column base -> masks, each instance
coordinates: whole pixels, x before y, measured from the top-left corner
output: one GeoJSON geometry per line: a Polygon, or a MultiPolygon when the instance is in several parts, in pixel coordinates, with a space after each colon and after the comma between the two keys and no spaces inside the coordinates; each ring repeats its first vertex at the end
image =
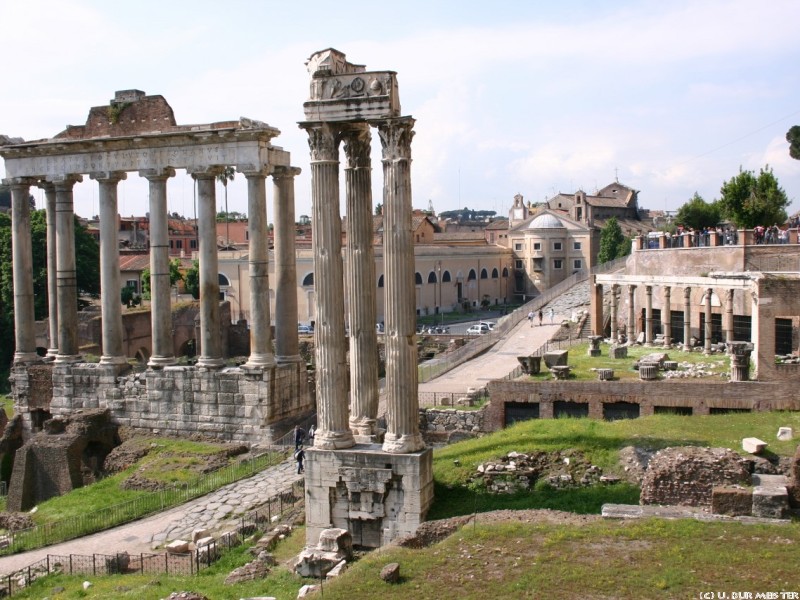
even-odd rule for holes
{"type": "Polygon", "coordinates": [[[127,358],[124,356],[107,356],[103,355],[100,359],[100,365],[120,365],[127,364],[127,358]]]}
{"type": "Polygon", "coordinates": [[[287,356],[277,355],[275,356],[275,360],[278,365],[300,363],[304,363],[303,357],[299,355],[291,355],[287,356]]]}
{"type": "Polygon", "coordinates": [[[224,359],[220,358],[200,357],[196,363],[196,367],[202,368],[213,369],[218,369],[223,368],[225,364],[224,359]]]}
{"type": "Polygon", "coordinates": [[[77,363],[82,361],[82,355],[78,354],[73,355],[57,354],[54,361],[57,364],[72,364],[77,363]]]}
{"type": "Polygon", "coordinates": [[[349,425],[351,430],[357,443],[364,443],[371,444],[382,443],[385,434],[385,430],[378,430],[376,420],[364,418],[360,419],[356,419],[350,418],[349,425]]]}
{"type": "Polygon", "coordinates": [[[148,368],[155,369],[161,369],[168,366],[172,366],[178,363],[174,356],[152,356],[149,360],[147,364],[148,368]]]}
{"type": "Polygon", "coordinates": [[[384,452],[395,454],[404,454],[417,452],[425,448],[425,444],[420,434],[405,434],[401,435],[386,433],[382,448],[384,452]]]}
{"type": "Polygon", "coordinates": [[[42,361],[41,358],[36,352],[15,352],[13,360],[13,364],[28,364],[42,361]]]}
{"type": "Polygon", "coordinates": [[[45,358],[45,360],[50,361],[56,360],[55,359],[58,354],[58,348],[48,348],[45,358]]]}
{"type": "Polygon", "coordinates": [[[335,450],[351,448],[355,445],[355,440],[351,431],[323,431],[316,429],[314,437],[314,442],[313,447],[317,449],[326,450],[335,450]]]}
{"type": "Polygon", "coordinates": [[[270,353],[258,354],[255,353],[250,355],[247,362],[242,367],[248,369],[262,369],[275,367],[276,363],[274,355],[270,353]]]}

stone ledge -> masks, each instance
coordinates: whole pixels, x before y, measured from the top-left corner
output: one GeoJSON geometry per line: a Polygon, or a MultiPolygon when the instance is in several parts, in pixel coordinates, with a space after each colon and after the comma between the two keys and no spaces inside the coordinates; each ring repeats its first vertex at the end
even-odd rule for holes
{"type": "Polygon", "coordinates": [[[793,522],[789,519],[773,519],[745,516],[731,516],[714,514],[691,507],[650,505],[644,506],[639,505],[603,504],[600,514],[605,518],[628,519],[651,518],[678,519],[689,518],[701,521],[711,521],[738,522],[746,524],[770,524],[789,525],[793,522]]]}

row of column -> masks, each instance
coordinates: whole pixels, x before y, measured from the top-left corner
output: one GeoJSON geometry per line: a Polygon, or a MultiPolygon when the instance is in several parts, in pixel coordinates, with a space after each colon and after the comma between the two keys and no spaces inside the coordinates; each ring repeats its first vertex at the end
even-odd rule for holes
{"type": "MultiPolygon", "coordinates": [[[[12,195],[12,236],[15,327],[15,365],[38,361],[35,337],[29,191],[33,184],[44,189],[46,201],[48,293],[50,346],[46,354],[60,364],[79,361],[74,228],[73,186],[83,178],[79,175],[67,175],[44,182],[34,178],[8,179],[12,195]]],[[[276,279],[276,349],[272,349],[268,267],[269,258],[265,179],[270,173],[266,170],[244,171],[248,183],[249,263],[251,318],[250,329],[251,353],[245,368],[269,368],[277,363],[300,362],[297,328],[296,270],[294,240],[294,178],[300,170],[292,167],[278,167],[271,173],[274,183],[276,279]]],[[[158,368],[177,364],[174,350],[170,290],[169,239],[166,182],[176,172],[170,168],[142,170],[138,173],[149,181],[152,351],[148,366],[158,368]]],[[[215,178],[224,168],[216,166],[192,172],[198,188],[198,223],[200,279],[200,355],[197,362],[199,367],[218,368],[224,364],[220,328],[218,262],[217,254],[215,178]]],[[[128,176],[124,171],[93,173],[89,176],[99,183],[101,308],[102,312],[102,364],[115,365],[127,363],[124,347],[120,293],[117,184],[128,176]]]]}
{"type": "MultiPolygon", "coordinates": [[[[376,425],[378,398],[375,271],[373,245],[370,146],[371,130],[369,124],[334,124],[315,122],[301,125],[308,132],[311,159],[315,289],[317,297],[316,368],[318,424],[313,445],[325,449],[344,449],[360,442],[370,443],[380,440],[376,425]],[[344,273],[341,248],[341,220],[339,214],[339,144],[344,141],[348,225],[346,254],[348,259],[347,285],[349,298],[351,400],[348,411],[344,299],[344,273]]],[[[413,135],[413,119],[406,117],[376,121],[382,148],[383,176],[385,318],[387,425],[382,450],[392,453],[416,452],[424,447],[418,424],[418,382],[415,334],[414,255],[411,225],[410,146],[413,135]]]]}
{"type": "MultiPolygon", "coordinates": [[[[671,335],[671,286],[662,286],[663,292],[663,300],[661,314],[664,347],[670,347],[672,342],[671,335]]],[[[709,355],[711,351],[712,323],[712,301],[713,289],[709,288],[705,290],[704,301],[704,352],[709,355]]],[[[645,285],[645,319],[644,324],[645,346],[654,346],[652,300],[653,286],[645,285]]],[[[683,314],[683,350],[690,350],[691,324],[691,295],[693,287],[684,287],[683,314]]],[[[611,292],[610,311],[611,340],[617,340],[619,335],[618,326],[619,298],[621,286],[613,283],[611,292]]],[[[638,285],[628,284],[628,302],[627,331],[629,340],[635,339],[637,333],[636,328],[635,292],[638,285]]],[[[723,322],[723,328],[727,342],[732,342],[734,337],[733,326],[733,289],[727,289],[725,296],[725,318],[723,322]]]]}

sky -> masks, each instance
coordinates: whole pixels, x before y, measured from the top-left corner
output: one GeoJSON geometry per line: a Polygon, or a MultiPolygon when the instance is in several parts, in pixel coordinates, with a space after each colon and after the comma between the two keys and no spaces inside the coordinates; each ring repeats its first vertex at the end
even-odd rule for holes
{"type": "MultiPolygon", "coordinates": [[[[304,63],[313,52],[333,46],[369,70],[396,70],[403,114],[416,118],[411,170],[413,206],[443,211],[466,207],[507,214],[516,193],[533,202],[581,189],[590,194],[616,180],[639,191],[639,207],[674,211],[698,192],[707,202],[717,199],[721,185],[742,170],[772,169],[791,202],[789,214],[800,211],[800,161],[789,158],[786,131],[800,122],[800,49],[796,34],[800,5],[796,0],[633,0],[627,1],[439,0],[392,2],[181,1],[114,3],[84,0],[0,0],[5,55],[0,110],[0,133],[29,140],[53,137],[68,125],[84,125],[90,107],[108,104],[116,90],[135,88],[167,98],[179,124],[208,123],[247,117],[263,121],[282,132],[273,142],[291,153],[293,164],[303,169],[295,183],[296,215],[311,215],[311,183],[307,134],[298,128],[311,81],[304,63]]],[[[118,186],[121,215],[144,215],[147,210],[147,182],[133,172],[118,186]]],[[[168,185],[169,211],[193,217],[193,181],[181,171],[168,185]]],[[[97,183],[86,178],[75,187],[75,211],[83,217],[98,214],[97,183]]],[[[246,212],[246,180],[240,174],[228,187],[228,210],[246,212]]],[[[380,203],[383,182],[377,133],[373,135],[373,203],[380,203]]],[[[218,184],[218,209],[224,209],[222,185],[218,184]]],[[[33,188],[38,207],[43,207],[43,193],[33,188]]]]}

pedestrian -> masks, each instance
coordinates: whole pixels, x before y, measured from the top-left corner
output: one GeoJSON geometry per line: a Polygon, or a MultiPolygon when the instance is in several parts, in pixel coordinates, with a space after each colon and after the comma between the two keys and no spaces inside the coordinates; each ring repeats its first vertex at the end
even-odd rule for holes
{"type": "Polygon", "coordinates": [[[543,314],[541,308],[538,312],[538,316],[539,326],[542,326],[543,314]]]}
{"type": "Polygon", "coordinates": [[[551,307],[548,312],[548,314],[551,326],[553,324],[554,314],[554,309],[551,307]]]}
{"type": "Polygon", "coordinates": [[[306,434],[305,430],[300,427],[297,424],[294,429],[294,441],[296,450],[301,447],[305,439],[306,434]]]}
{"type": "Polygon", "coordinates": [[[533,326],[533,321],[534,315],[533,311],[530,311],[528,314],[528,320],[531,327],[533,326]]]}
{"type": "Polygon", "coordinates": [[[309,445],[313,445],[315,433],[316,429],[314,424],[312,424],[309,429],[308,432],[307,436],[309,443],[309,445]]]}
{"type": "Polygon", "coordinates": [[[304,473],[304,451],[302,445],[294,451],[294,457],[297,463],[297,474],[301,474],[304,473]]]}

